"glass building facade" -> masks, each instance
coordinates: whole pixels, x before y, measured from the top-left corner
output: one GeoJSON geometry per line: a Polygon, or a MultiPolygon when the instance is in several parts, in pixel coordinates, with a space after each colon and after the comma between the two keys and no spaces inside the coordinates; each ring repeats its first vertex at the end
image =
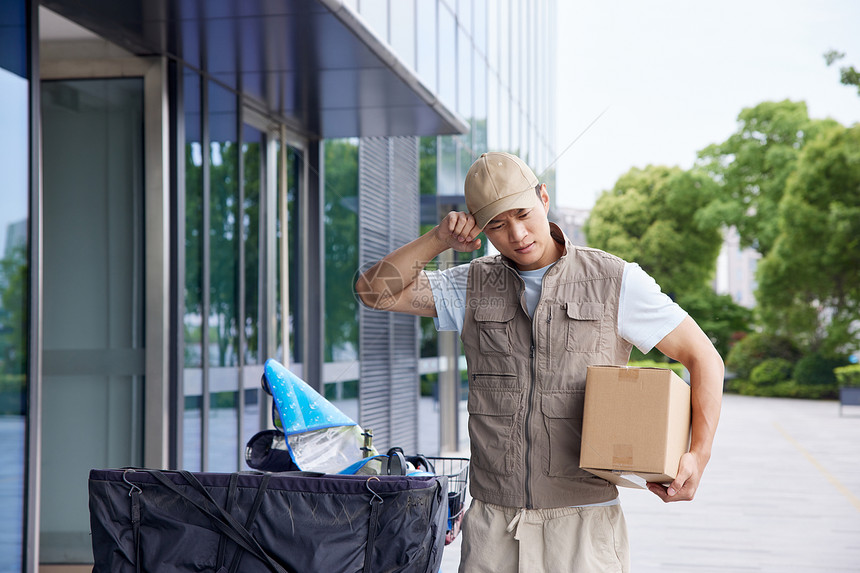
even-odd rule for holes
{"type": "Polygon", "coordinates": [[[89,468],[139,466],[230,472],[244,469],[244,446],[253,433],[271,426],[271,402],[259,384],[266,359],[280,360],[362,425],[377,427],[378,447],[398,445],[430,455],[466,446],[444,428],[456,423],[460,393],[457,340],[437,335],[428,321],[370,311],[358,304],[351,290],[358,270],[429,228],[449,209],[463,209],[462,180],[471,162],[486,149],[518,152],[552,188],[555,29],[553,0],[278,0],[266,3],[132,0],[113,7],[96,0],[10,0],[0,4],[0,156],[5,187],[0,199],[0,494],[0,571],[84,571],[92,568],[85,480],[89,468]]]}
{"type": "MultiPolygon", "coordinates": [[[[353,0],[344,2],[359,14],[366,24],[441,101],[464,119],[470,129],[460,134],[423,137],[419,143],[419,179],[421,198],[421,226],[414,233],[427,231],[451,209],[465,210],[462,187],[466,172],[474,160],[484,151],[507,151],[521,156],[554,194],[555,131],[553,118],[555,107],[555,1],[549,0],[353,0]]],[[[327,396],[346,399],[343,410],[358,411],[360,388],[355,362],[359,357],[359,332],[348,319],[360,313],[352,297],[342,267],[357,268],[358,253],[350,253],[345,241],[327,240],[347,231],[345,222],[352,220],[348,207],[358,176],[343,176],[340,171],[346,157],[334,154],[327,161],[326,174],[336,170],[336,177],[326,177],[326,192],[332,211],[340,208],[343,215],[326,219],[326,324],[327,396]]],[[[421,400],[438,400],[441,366],[455,362],[465,368],[455,340],[441,343],[430,318],[419,320],[421,400]]],[[[457,423],[456,439],[439,441],[440,423],[435,402],[433,407],[423,408],[417,447],[428,452],[463,447],[465,423],[457,423]]],[[[449,266],[466,262],[462,253],[437,263],[449,266]]],[[[358,142],[326,142],[339,148],[352,145],[357,157],[358,142]]],[[[463,400],[465,388],[455,392],[463,400]]],[[[454,375],[459,379],[459,365],[454,375]]]]}

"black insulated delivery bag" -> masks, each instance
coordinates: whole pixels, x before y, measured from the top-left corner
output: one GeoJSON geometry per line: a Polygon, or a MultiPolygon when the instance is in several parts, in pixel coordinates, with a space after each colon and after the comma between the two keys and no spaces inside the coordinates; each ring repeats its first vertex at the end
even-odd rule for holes
{"type": "Polygon", "coordinates": [[[197,473],[141,469],[95,470],[90,471],[88,488],[95,573],[180,572],[252,573],[259,572],[292,573],[438,573],[445,541],[447,513],[447,476],[367,476],[294,473],[197,473]]]}

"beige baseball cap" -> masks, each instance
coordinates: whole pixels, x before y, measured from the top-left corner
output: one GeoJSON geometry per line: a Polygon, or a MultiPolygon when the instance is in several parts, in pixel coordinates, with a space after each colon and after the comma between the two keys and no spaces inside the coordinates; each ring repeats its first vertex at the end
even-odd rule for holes
{"type": "Polygon", "coordinates": [[[481,230],[488,222],[503,212],[513,209],[532,208],[541,205],[535,189],[540,184],[532,170],[517,156],[502,152],[489,152],[481,155],[472,165],[467,174],[464,185],[466,205],[481,230]]]}

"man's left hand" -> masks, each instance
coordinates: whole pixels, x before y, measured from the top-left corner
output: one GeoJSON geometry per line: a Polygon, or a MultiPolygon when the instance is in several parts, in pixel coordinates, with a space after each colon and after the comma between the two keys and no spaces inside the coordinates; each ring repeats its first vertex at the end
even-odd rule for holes
{"type": "Polygon", "coordinates": [[[648,482],[647,486],[649,490],[659,497],[665,502],[686,501],[692,500],[698,487],[701,477],[704,464],[700,464],[696,456],[693,452],[687,452],[681,457],[677,476],[673,482],[667,486],[661,484],[648,482]]]}

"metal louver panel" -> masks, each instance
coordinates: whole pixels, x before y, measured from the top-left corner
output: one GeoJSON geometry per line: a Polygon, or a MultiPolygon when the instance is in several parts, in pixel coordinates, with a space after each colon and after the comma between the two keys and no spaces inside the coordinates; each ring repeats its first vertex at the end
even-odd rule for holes
{"type": "MultiPolygon", "coordinates": [[[[359,351],[360,359],[359,404],[361,425],[374,431],[374,444],[381,450],[400,445],[407,453],[415,453],[417,446],[418,396],[418,319],[414,316],[383,311],[373,311],[361,305],[359,313],[360,333],[359,351]]],[[[362,270],[367,268],[393,250],[417,237],[419,228],[418,141],[415,137],[365,138],[359,142],[359,263],[362,270]]]]}

